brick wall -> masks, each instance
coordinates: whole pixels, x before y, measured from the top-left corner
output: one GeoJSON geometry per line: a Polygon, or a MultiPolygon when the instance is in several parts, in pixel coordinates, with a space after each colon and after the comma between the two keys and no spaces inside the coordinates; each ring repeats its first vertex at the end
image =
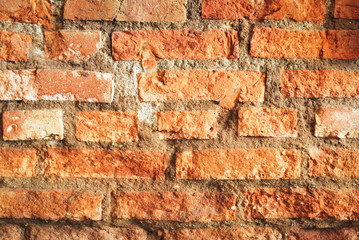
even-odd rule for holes
{"type": "Polygon", "coordinates": [[[359,4],[357,0],[201,0],[1,0],[0,8],[0,239],[24,240],[63,239],[126,239],[152,240],[213,239],[359,240],[359,4]]]}

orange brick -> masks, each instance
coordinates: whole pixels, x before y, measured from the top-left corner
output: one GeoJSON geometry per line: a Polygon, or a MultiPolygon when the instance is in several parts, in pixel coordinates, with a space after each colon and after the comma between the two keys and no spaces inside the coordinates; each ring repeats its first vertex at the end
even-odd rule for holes
{"type": "Polygon", "coordinates": [[[24,218],[54,220],[64,219],[77,220],[101,220],[101,211],[102,194],[97,192],[63,190],[54,191],[56,190],[38,190],[16,189],[0,189],[0,204],[1,208],[0,215],[1,218],[24,218]]]}
{"type": "Polygon", "coordinates": [[[358,239],[359,233],[359,228],[342,228],[334,229],[336,228],[333,228],[329,229],[295,229],[291,231],[290,232],[289,236],[289,240],[324,240],[322,239],[329,240],[354,240],[358,239]]]}
{"type": "Polygon", "coordinates": [[[101,141],[105,142],[138,141],[138,116],[137,112],[127,112],[105,111],[82,111],[77,113],[77,117],[76,136],[78,140],[83,141],[101,141]]]}
{"type": "Polygon", "coordinates": [[[359,19],[359,2],[356,0],[335,0],[334,15],[335,18],[356,19],[359,19]]]}
{"type": "Polygon", "coordinates": [[[1,225],[0,228],[0,238],[3,240],[21,240],[22,238],[22,232],[20,227],[15,225],[1,225]]]}
{"type": "Polygon", "coordinates": [[[163,140],[166,139],[213,139],[217,137],[218,129],[218,125],[217,121],[218,113],[217,111],[193,111],[191,112],[158,112],[157,117],[158,128],[159,134],[159,138],[163,140]]]}
{"type": "Polygon", "coordinates": [[[34,88],[35,80],[35,70],[2,70],[0,73],[0,100],[35,100],[37,92],[34,88]]]}
{"type": "Polygon", "coordinates": [[[29,52],[32,44],[32,34],[3,31],[0,31],[0,61],[17,61],[26,62],[28,59],[29,52]]]}
{"type": "Polygon", "coordinates": [[[189,151],[181,152],[177,154],[176,165],[176,174],[177,178],[182,179],[200,180],[207,179],[288,179],[300,177],[301,152],[297,150],[271,149],[231,149],[227,150],[205,149],[207,150],[189,151]]]}
{"type": "Polygon", "coordinates": [[[36,161],[37,163],[36,154],[36,150],[34,149],[7,148],[6,148],[0,148],[0,177],[32,177],[36,176],[36,161]]]}
{"type": "Polygon", "coordinates": [[[164,221],[201,222],[218,221],[231,220],[235,220],[235,195],[223,193],[191,193],[157,192],[115,192],[112,196],[112,215],[114,218],[129,219],[143,219],[164,221]]]}
{"type": "Polygon", "coordinates": [[[146,73],[141,73],[137,74],[138,80],[139,97],[141,101],[162,101],[185,100],[207,100],[220,101],[220,106],[227,108],[233,108],[237,101],[244,102],[249,101],[260,102],[264,102],[265,82],[265,73],[245,71],[217,70],[207,71],[209,70],[194,70],[190,71],[166,71],[146,73]]]}
{"type": "Polygon", "coordinates": [[[297,137],[297,111],[290,109],[238,109],[238,136],[249,136],[272,137],[297,137]]]}
{"type": "Polygon", "coordinates": [[[44,149],[45,155],[45,176],[56,176],[64,178],[66,177],[105,178],[156,179],[165,180],[165,171],[169,157],[166,153],[151,151],[141,151],[137,150],[131,151],[96,149],[83,149],[73,148],[69,149],[55,148],[44,149]]]}
{"type": "Polygon", "coordinates": [[[246,218],[258,218],[262,219],[269,218],[298,218],[321,219],[354,220],[359,220],[359,189],[341,190],[317,189],[254,189],[245,191],[245,198],[244,202],[246,218]]]}

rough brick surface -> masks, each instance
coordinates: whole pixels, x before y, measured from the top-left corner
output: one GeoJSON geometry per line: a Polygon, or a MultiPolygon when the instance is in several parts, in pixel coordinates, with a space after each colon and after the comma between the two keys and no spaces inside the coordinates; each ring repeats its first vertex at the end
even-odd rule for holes
{"type": "Polygon", "coordinates": [[[63,129],[62,110],[53,109],[51,110],[29,110],[23,111],[3,112],[2,118],[3,124],[3,136],[4,140],[47,140],[52,139],[59,140],[63,140],[63,129]]]}
{"type": "Polygon", "coordinates": [[[326,97],[345,98],[359,98],[359,71],[350,71],[328,70],[281,70],[281,90],[282,96],[286,97],[307,98],[322,98],[326,97]]]}
{"type": "Polygon", "coordinates": [[[163,140],[166,139],[212,139],[217,137],[218,129],[218,122],[217,124],[218,112],[216,111],[193,111],[191,112],[159,112],[157,115],[157,119],[159,135],[159,138],[163,140]]]}
{"type": "Polygon", "coordinates": [[[354,220],[359,220],[359,189],[341,190],[317,189],[255,189],[245,191],[245,198],[244,202],[246,218],[298,218],[321,219],[354,220]]]}
{"type": "Polygon", "coordinates": [[[359,109],[350,109],[328,108],[322,108],[317,111],[315,116],[316,120],[315,131],[315,137],[325,137],[346,138],[359,138],[359,109]]]}
{"type": "Polygon", "coordinates": [[[138,116],[137,112],[127,112],[105,111],[82,111],[77,113],[77,117],[76,134],[77,139],[81,141],[101,141],[105,142],[136,141],[138,140],[138,116]]]}
{"type": "Polygon", "coordinates": [[[297,137],[297,111],[289,109],[238,109],[238,136],[250,136],[273,137],[297,137]]]}
{"type": "Polygon", "coordinates": [[[340,228],[336,229],[295,229],[290,232],[288,240],[355,240],[359,239],[359,228],[340,228]]]}
{"type": "Polygon", "coordinates": [[[333,177],[340,177],[338,178],[350,177],[359,178],[359,149],[328,148],[324,148],[318,149],[314,148],[310,149],[308,162],[309,168],[309,175],[316,177],[326,177],[324,176],[333,177]]]}
{"type": "Polygon", "coordinates": [[[205,179],[285,179],[296,178],[300,176],[301,153],[297,150],[262,149],[236,149],[224,150],[206,149],[208,150],[188,151],[177,153],[176,166],[176,174],[177,178],[184,179],[200,180],[205,179]]]}
{"type": "Polygon", "coordinates": [[[37,97],[37,91],[34,89],[35,85],[35,70],[2,70],[0,73],[0,100],[35,100],[37,97]]]}
{"type": "Polygon", "coordinates": [[[143,229],[137,228],[114,228],[108,227],[92,228],[83,226],[79,228],[72,227],[68,226],[31,226],[29,233],[29,240],[55,240],[53,239],[62,240],[72,239],[91,240],[111,240],[115,239],[124,240],[134,240],[132,239],[141,240],[147,240],[147,233],[143,229]]]}
{"type": "Polygon", "coordinates": [[[52,21],[53,17],[52,6],[51,0],[2,0],[0,6],[0,21],[25,22],[31,23],[35,23],[41,26],[43,26],[49,29],[53,29],[52,21]]]}
{"type": "Polygon", "coordinates": [[[321,23],[324,22],[325,16],[325,0],[284,0],[274,1],[266,0],[258,2],[247,0],[202,0],[202,17],[210,19],[238,19],[245,18],[258,20],[262,19],[279,20],[287,18],[293,19],[297,21],[309,21],[321,23]]]}
{"type": "Polygon", "coordinates": [[[101,207],[102,197],[101,193],[82,191],[58,190],[59,191],[51,190],[36,190],[14,189],[0,189],[0,218],[35,218],[51,220],[67,219],[74,220],[101,220],[102,211],[101,207]]]}
{"type": "Polygon", "coordinates": [[[117,192],[112,194],[112,216],[115,218],[124,218],[160,220],[190,222],[194,221],[203,222],[213,221],[234,220],[235,218],[235,195],[223,193],[185,193],[163,192],[117,192]]]}
{"type": "Polygon", "coordinates": [[[45,32],[44,40],[45,50],[45,58],[53,60],[87,60],[97,52],[101,46],[101,31],[83,31],[61,30],[54,32],[45,32]]]}
{"type": "Polygon", "coordinates": [[[356,0],[335,0],[334,15],[335,18],[356,19],[359,19],[359,2],[356,0]]]}
{"type": "Polygon", "coordinates": [[[21,240],[22,238],[21,228],[19,226],[13,225],[0,225],[0,239],[3,240],[21,240]]]}
{"type": "Polygon", "coordinates": [[[45,176],[72,177],[110,178],[125,178],[158,179],[165,180],[165,171],[169,157],[166,153],[151,151],[126,151],[116,150],[94,149],[81,149],[73,148],[69,149],[55,148],[44,149],[45,153],[45,176]]]}
{"type": "Polygon", "coordinates": [[[260,102],[264,102],[265,82],[265,73],[245,71],[198,70],[192,71],[166,71],[147,73],[141,73],[137,74],[138,80],[139,97],[141,101],[162,101],[185,100],[209,100],[220,101],[220,106],[227,108],[233,108],[237,101],[244,102],[249,101],[260,102]]]}
{"type": "Polygon", "coordinates": [[[36,154],[36,150],[34,149],[7,148],[0,148],[0,177],[34,177],[36,174],[36,161],[37,163],[36,154]]]}
{"type": "Polygon", "coordinates": [[[27,33],[21,33],[4,31],[0,31],[0,61],[17,61],[26,62],[28,59],[29,52],[32,44],[32,35],[27,33]]]}

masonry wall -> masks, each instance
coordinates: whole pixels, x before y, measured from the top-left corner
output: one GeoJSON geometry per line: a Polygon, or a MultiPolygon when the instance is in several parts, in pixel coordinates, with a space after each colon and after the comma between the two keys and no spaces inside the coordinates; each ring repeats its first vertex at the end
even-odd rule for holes
{"type": "Polygon", "coordinates": [[[0,239],[241,239],[330,239],[359,239],[359,55],[359,3],[355,0],[290,0],[284,1],[210,0],[4,0],[0,2],[0,136],[0,239]]]}

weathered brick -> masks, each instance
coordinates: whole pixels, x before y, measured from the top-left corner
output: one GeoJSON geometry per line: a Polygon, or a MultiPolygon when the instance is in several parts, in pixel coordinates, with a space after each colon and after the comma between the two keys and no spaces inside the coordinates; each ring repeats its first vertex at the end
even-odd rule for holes
{"type": "Polygon", "coordinates": [[[4,31],[0,31],[0,61],[17,61],[26,62],[28,59],[29,52],[32,44],[32,35],[27,33],[21,33],[4,31]]]}
{"type": "Polygon", "coordinates": [[[117,21],[140,21],[144,22],[148,21],[157,22],[181,22],[186,20],[186,6],[187,0],[123,0],[121,4],[119,12],[116,18],[117,21]]]}
{"type": "Polygon", "coordinates": [[[39,140],[43,139],[47,140],[50,139],[63,140],[63,128],[62,111],[56,109],[54,110],[29,110],[21,111],[3,112],[2,121],[3,119],[3,136],[4,140],[39,140]]]}
{"type": "Polygon", "coordinates": [[[38,190],[16,189],[0,189],[0,218],[36,218],[50,220],[68,219],[73,220],[101,220],[101,211],[102,193],[83,191],[59,190],[38,190]]]}
{"type": "Polygon", "coordinates": [[[317,189],[254,189],[252,190],[246,190],[244,203],[245,209],[245,218],[258,218],[262,219],[267,218],[298,218],[321,219],[354,220],[359,220],[359,189],[341,190],[317,189]]]}
{"type": "Polygon", "coordinates": [[[350,177],[359,178],[359,149],[353,149],[331,148],[324,148],[318,149],[314,148],[309,150],[309,157],[308,161],[309,169],[308,168],[309,175],[316,177],[326,177],[324,176],[333,177],[337,177],[341,178],[350,177]]]}
{"type": "Polygon", "coordinates": [[[166,153],[151,151],[140,151],[138,150],[130,151],[98,149],[60,148],[50,148],[44,149],[45,155],[45,167],[44,176],[72,177],[111,178],[127,178],[134,179],[138,178],[145,179],[156,179],[165,180],[165,171],[169,157],[166,153]]]}
{"type": "Polygon", "coordinates": [[[276,20],[280,20],[288,18],[298,21],[308,21],[321,23],[324,22],[325,16],[325,0],[282,0],[276,1],[266,0],[258,2],[247,0],[202,0],[202,17],[208,19],[240,19],[244,18],[258,20],[265,19],[276,20]]]}
{"type": "Polygon", "coordinates": [[[350,71],[328,70],[281,70],[281,92],[283,97],[310,98],[322,98],[326,97],[345,98],[359,98],[359,71],[350,71]]]}
{"type": "Polygon", "coordinates": [[[249,136],[272,137],[297,137],[297,111],[290,109],[238,109],[238,136],[249,136]]]}
{"type": "Polygon", "coordinates": [[[112,196],[112,215],[114,218],[127,219],[139,219],[175,221],[190,222],[194,221],[201,222],[215,221],[234,220],[235,218],[235,195],[224,193],[192,193],[158,192],[115,192],[112,196]]]}
{"type": "Polygon", "coordinates": [[[329,30],[323,31],[301,30],[286,30],[271,28],[255,28],[253,37],[251,43],[250,55],[254,57],[269,58],[313,58],[317,59],[321,58],[346,59],[359,59],[359,31],[351,30],[329,30]]]}
{"type": "Polygon", "coordinates": [[[45,58],[55,60],[87,60],[97,52],[101,46],[101,31],[81,31],[61,30],[54,32],[45,32],[44,40],[45,50],[45,58]]]}
{"type": "Polygon", "coordinates": [[[356,19],[359,19],[359,2],[356,0],[335,0],[334,15],[335,18],[356,19]]]}
{"type": "Polygon", "coordinates": [[[37,163],[36,154],[36,150],[34,149],[7,148],[0,148],[0,177],[34,177],[36,174],[36,161],[37,163]]]}
{"type": "Polygon", "coordinates": [[[225,240],[246,239],[250,240],[259,239],[272,239],[281,240],[283,239],[282,234],[278,231],[272,228],[250,227],[245,228],[234,228],[230,229],[226,228],[208,229],[189,229],[171,230],[166,230],[162,231],[159,235],[165,240],[225,240]]]}
{"type": "Polygon", "coordinates": [[[218,122],[217,124],[218,112],[216,111],[188,111],[186,112],[158,112],[157,117],[158,128],[159,134],[159,138],[163,140],[166,139],[213,139],[217,137],[218,129],[218,122]]]}
{"type": "Polygon", "coordinates": [[[3,240],[21,240],[22,238],[21,228],[19,226],[13,225],[0,225],[0,239],[3,240]]]}
{"type": "Polygon", "coordinates": [[[289,240],[357,240],[359,237],[359,228],[339,228],[337,229],[334,228],[330,229],[296,229],[292,230],[289,234],[289,240]]]}
{"type": "Polygon", "coordinates": [[[137,112],[128,112],[106,111],[82,111],[77,113],[76,138],[81,141],[104,141],[102,142],[138,141],[138,116],[137,112]]]}
{"type": "Polygon", "coordinates": [[[181,152],[177,154],[176,163],[176,177],[182,179],[200,180],[205,179],[288,179],[300,177],[301,153],[297,150],[275,149],[230,149],[226,150],[206,149],[207,150],[187,151],[181,152]]]}
{"type": "Polygon", "coordinates": [[[51,0],[2,0],[0,6],[0,21],[24,22],[31,23],[35,23],[41,26],[43,26],[49,29],[53,28],[52,20],[53,18],[52,5],[51,0]]]}
{"type": "Polygon", "coordinates": [[[123,228],[101,227],[95,227],[91,228],[89,227],[83,226],[76,228],[69,226],[30,226],[29,237],[30,240],[52,240],[56,239],[60,240],[73,239],[79,239],[83,240],[87,239],[100,240],[111,240],[115,239],[124,240],[134,240],[132,239],[141,240],[147,240],[147,233],[143,229],[137,228],[123,228]]]}
{"type": "Polygon", "coordinates": [[[35,100],[37,97],[37,91],[34,89],[35,85],[35,70],[2,70],[0,73],[0,100],[35,100]]]}
{"type": "Polygon", "coordinates": [[[317,111],[315,116],[316,120],[315,131],[315,137],[325,137],[346,138],[359,138],[359,109],[350,109],[328,108],[322,108],[317,111]]]}
{"type": "Polygon", "coordinates": [[[137,74],[138,82],[139,97],[141,101],[161,101],[184,100],[209,100],[220,101],[220,106],[227,108],[233,108],[237,101],[244,102],[249,101],[260,102],[264,102],[265,82],[265,73],[245,71],[217,70],[194,70],[190,71],[166,71],[146,73],[141,73],[137,74]]]}

